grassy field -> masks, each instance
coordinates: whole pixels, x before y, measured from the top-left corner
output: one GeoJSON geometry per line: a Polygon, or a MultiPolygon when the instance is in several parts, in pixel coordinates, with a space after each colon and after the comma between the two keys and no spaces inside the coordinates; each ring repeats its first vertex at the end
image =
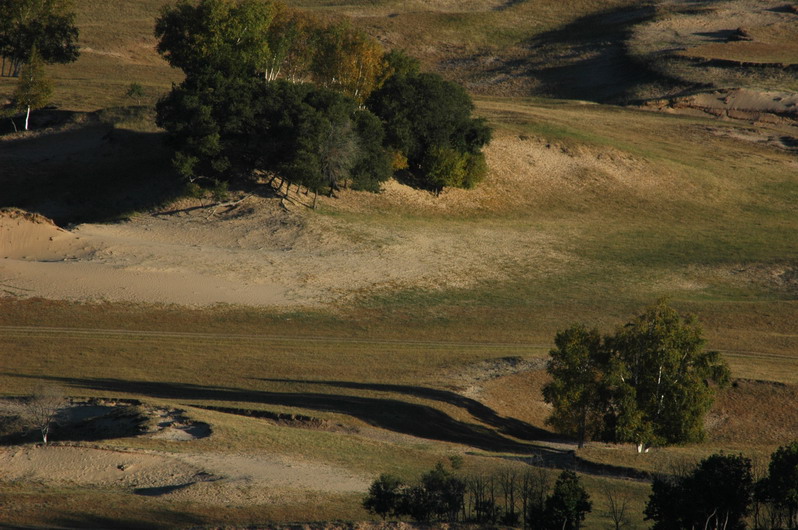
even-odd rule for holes
{"type": "MultiPolygon", "coordinates": [[[[480,229],[514,238],[521,249],[502,261],[501,279],[477,281],[468,287],[383,289],[331,307],[285,310],[76,303],[0,297],[0,395],[27,394],[36,381],[59,385],[69,396],[131,398],[158,405],[187,408],[192,418],[212,424],[214,436],[179,447],[164,441],[126,437],[102,442],[105,447],[168,452],[279,454],[311,458],[360,473],[393,472],[409,480],[452,454],[464,456],[466,472],[495,468],[498,462],[525,468],[514,456],[535,454],[581,466],[595,505],[586,525],[595,529],[609,524],[604,493],[610,486],[632,494],[634,526],[643,526],[641,511],[649,490],[645,481],[611,479],[595,471],[598,465],[665,473],[717,451],[742,452],[763,461],[774,448],[798,437],[795,413],[798,396],[798,181],[795,150],[775,148],[768,139],[794,136],[794,126],[716,120],[556,99],[502,97],[502,93],[590,95],[590,66],[612,64],[609,74],[626,68],[614,49],[594,46],[654,16],[635,1],[497,2],[474,0],[454,9],[451,2],[290,2],[326,14],[347,14],[386,42],[418,54],[426,65],[456,79],[471,79],[479,113],[496,128],[493,174],[461,209],[436,209],[369,196],[355,209],[328,203],[316,214],[351,224],[463,233],[480,229]],[[739,383],[718,396],[708,442],[635,455],[631,447],[593,444],[573,455],[550,442],[539,388],[545,379],[540,370],[484,382],[484,403],[463,396],[462,371],[496,359],[516,358],[541,363],[557,330],[580,321],[609,332],[664,295],[679,309],[699,315],[710,347],[722,351],[739,383]],[[209,406],[308,415],[355,431],[297,428],[201,408],[209,406]],[[506,79],[522,70],[534,70],[520,86],[506,79]],[[528,169],[532,154],[557,166],[528,169]],[[485,57],[496,57],[496,71],[484,66],[485,57]],[[537,438],[511,431],[520,424],[537,438]],[[551,252],[536,254],[539,240],[551,252]]],[[[50,68],[57,87],[54,102],[64,113],[104,110],[91,116],[75,114],[70,128],[32,134],[22,149],[3,151],[2,203],[42,211],[65,222],[116,219],[163,204],[180,193],[150,111],[132,108],[124,93],[132,82],[144,85],[148,106],[181,78],[154,54],[153,21],[164,0],[106,2],[83,0],[77,3],[83,53],[76,64],[50,68]],[[114,145],[99,141],[111,131],[116,135],[114,145]]],[[[0,481],[0,525],[121,527],[240,526],[277,522],[366,520],[358,495],[311,494],[279,503],[223,507],[134,495],[126,491],[0,481]]],[[[771,48],[744,42],[702,45],[689,53],[709,58],[792,63],[794,49],[780,45],[788,31],[776,27],[750,31],[771,48]]],[[[594,93],[610,99],[659,87],[662,78],[632,75],[628,73],[594,93]]],[[[15,80],[2,78],[0,95],[10,94],[15,80]]],[[[686,86],[694,80],[687,76],[665,87],[686,86]]]]}

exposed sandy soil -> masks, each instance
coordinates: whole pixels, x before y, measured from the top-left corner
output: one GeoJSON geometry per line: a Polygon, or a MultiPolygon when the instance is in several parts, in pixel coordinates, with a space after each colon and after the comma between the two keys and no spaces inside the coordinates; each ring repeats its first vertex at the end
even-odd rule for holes
{"type": "Polygon", "coordinates": [[[780,24],[791,25],[796,22],[796,14],[784,8],[791,3],[783,0],[736,0],[732,2],[727,1],[696,3],[691,10],[681,6],[682,2],[660,1],[660,8],[663,14],[650,22],[638,25],[630,39],[629,46],[638,54],[642,55],[663,53],[663,51],[686,50],[711,43],[726,42],[738,28],[764,37],[767,33],[763,28],[772,28],[780,24]],[[685,9],[682,13],[677,12],[664,15],[669,8],[670,3],[678,10],[685,9]]]}
{"type": "Polygon", "coordinates": [[[633,194],[643,193],[654,183],[644,164],[624,156],[587,151],[576,153],[534,140],[509,136],[495,139],[487,154],[495,169],[488,182],[475,191],[447,190],[439,197],[390,181],[381,195],[345,191],[339,199],[324,199],[321,206],[346,215],[320,215],[301,206],[252,195],[232,210],[215,212],[188,200],[165,211],[137,215],[122,224],[83,224],[65,231],[42,217],[11,210],[0,214],[0,283],[4,292],[14,296],[93,301],[101,300],[208,305],[220,303],[263,306],[284,306],[327,304],[376,289],[418,286],[428,288],[465,287],[480,281],[507,278],[518,266],[538,268],[541,275],[555,274],[560,266],[573,259],[550,236],[521,227],[514,231],[505,224],[438,223],[397,219],[396,223],[349,221],[347,215],[373,215],[383,208],[424,211],[436,215],[523,207],[569,193],[571,189],[623,187],[633,194]]]}
{"type": "MultiPolygon", "coordinates": [[[[0,295],[87,301],[122,301],[203,306],[218,304],[279,307],[330,305],[367,293],[413,287],[426,289],[468,287],[484,281],[502,281],[522,270],[530,277],[545,279],[580,263],[569,251],[565,233],[558,235],[503,221],[490,222],[490,216],[518,213],[559,204],[578,209],[580,202],[605,201],[607,197],[623,197],[626,204],[646,203],[656,199],[689,200],[695,190],[690,182],[673,177],[645,160],[611,148],[565,147],[538,138],[500,132],[485,152],[492,173],[476,190],[446,189],[439,197],[389,180],[381,194],[345,191],[336,199],[320,198],[320,208],[331,215],[320,214],[298,204],[252,195],[233,208],[199,208],[199,201],[185,200],[161,210],[138,214],[118,224],[84,224],[63,229],[41,216],[17,210],[0,211],[0,295]],[[450,215],[484,217],[479,223],[435,221],[450,215]]],[[[764,129],[716,129],[719,135],[737,134],[736,139],[795,150],[794,137],[767,134],[764,129]]],[[[740,93],[724,100],[731,109],[742,101],[773,102],[775,98],[740,93]]],[[[794,97],[777,103],[792,106],[794,97]]],[[[296,200],[309,201],[303,194],[296,200]]]]}
{"type": "Polygon", "coordinates": [[[3,470],[3,481],[23,480],[54,485],[65,484],[91,487],[119,489],[141,495],[154,496],[166,495],[179,500],[223,505],[240,504],[260,504],[312,492],[341,493],[366,491],[372,478],[320,463],[270,454],[251,455],[214,453],[183,453],[177,454],[146,451],[126,451],[74,446],[52,445],[48,446],[14,446],[0,449],[0,466],[3,470]]]}
{"type": "MultiPolygon", "coordinates": [[[[146,496],[168,496],[184,501],[225,505],[238,504],[259,504],[301,496],[309,492],[344,493],[366,491],[371,477],[310,460],[270,453],[237,453],[196,451],[190,442],[212,436],[213,426],[192,420],[184,410],[105,400],[90,400],[86,402],[71,402],[59,411],[54,433],[56,438],[69,439],[71,434],[88,435],[101,443],[107,438],[130,436],[160,440],[175,444],[176,452],[112,448],[91,442],[58,442],[46,446],[34,445],[0,446],[0,467],[3,471],[2,482],[22,481],[45,484],[49,486],[68,485],[106,489],[111,488],[146,496]]],[[[5,409],[13,414],[15,401],[0,402],[0,416],[5,409]]]]}

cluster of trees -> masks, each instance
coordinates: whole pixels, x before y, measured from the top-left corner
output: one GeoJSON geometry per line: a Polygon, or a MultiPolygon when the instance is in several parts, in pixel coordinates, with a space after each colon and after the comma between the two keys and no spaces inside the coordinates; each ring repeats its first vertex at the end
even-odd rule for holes
{"type": "Polygon", "coordinates": [[[729,383],[729,370],[717,352],[703,350],[704,343],[700,326],[693,316],[683,317],[664,301],[660,301],[611,335],[603,337],[598,330],[576,325],[558,333],[555,339],[556,348],[551,351],[547,369],[553,380],[542,389],[545,401],[553,406],[553,413],[547,421],[560,432],[577,437],[581,447],[587,439],[636,443],[640,452],[650,446],[699,441],[704,438],[703,419],[712,404],[715,387],[729,383]]]}
{"type": "Polygon", "coordinates": [[[755,528],[777,529],[781,528],[798,529],[798,441],[780,448],[772,454],[767,475],[758,481],[754,481],[751,460],[741,455],[713,455],[702,461],[690,472],[682,475],[656,478],[652,486],[652,491],[645,510],[646,519],[654,521],[653,530],[701,528],[715,530],[736,530],[745,528],[751,519],[755,528]]]}
{"type": "Polygon", "coordinates": [[[374,191],[397,170],[408,169],[420,185],[437,191],[446,186],[472,187],[487,171],[480,149],[490,140],[490,130],[484,122],[470,117],[474,105],[462,88],[435,75],[419,73],[418,62],[397,51],[386,53],[375,40],[345,22],[325,22],[273,0],[182,0],[175,6],[165,8],[155,26],[159,53],[173,66],[182,69],[187,78],[157,105],[158,124],[167,130],[176,153],[174,160],[178,171],[191,180],[226,181],[266,173],[278,174],[289,182],[317,192],[326,186],[331,193],[342,185],[374,191]]]}
{"type": "Polygon", "coordinates": [[[592,505],[577,475],[571,471],[562,471],[552,488],[549,472],[541,468],[522,473],[509,469],[490,475],[477,474],[461,477],[445,469],[441,463],[423,475],[416,484],[405,484],[395,476],[384,474],[372,483],[363,505],[368,511],[385,519],[389,517],[406,518],[425,523],[438,522],[466,522],[484,525],[522,526],[526,529],[578,529],[592,505]]]}

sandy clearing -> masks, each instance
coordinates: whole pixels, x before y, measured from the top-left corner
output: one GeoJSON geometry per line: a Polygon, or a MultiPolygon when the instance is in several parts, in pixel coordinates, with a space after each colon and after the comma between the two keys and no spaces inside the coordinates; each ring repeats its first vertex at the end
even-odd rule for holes
{"type": "Polygon", "coordinates": [[[463,288],[510,279],[521,273],[530,278],[546,278],[559,274],[579,261],[568,249],[565,232],[555,236],[531,223],[482,220],[469,222],[467,215],[534,210],[540,206],[561,203],[577,208],[580,202],[606,201],[608,197],[624,197],[625,203],[634,204],[636,197],[650,201],[665,193],[673,201],[678,194],[688,201],[695,185],[654,168],[647,161],[611,148],[564,147],[536,138],[503,133],[497,136],[485,152],[492,172],[475,190],[445,190],[440,197],[390,181],[382,194],[346,191],[336,199],[320,198],[327,215],[289,204],[285,209],[278,200],[251,196],[233,211],[213,213],[195,201],[184,200],[163,211],[139,214],[125,222],[110,224],[84,224],[65,231],[42,219],[18,211],[0,213],[0,295],[68,300],[152,303],[204,306],[219,304],[273,307],[320,306],[344,302],[365,294],[410,288],[435,289],[463,288]],[[404,214],[379,217],[381,211],[404,214]]]}
{"type": "MultiPolygon", "coordinates": [[[[786,3],[782,0],[738,0],[734,2],[716,2],[704,8],[702,12],[695,10],[688,13],[672,13],[667,16],[658,17],[650,22],[636,26],[629,42],[631,49],[638,54],[656,54],[664,50],[680,50],[704,44],[722,41],[737,28],[765,27],[781,23],[793,23],[795,15],[781,9],[786,3]]],[[[666,10],[666,1],[659,7],[666,10]]],[[[669,0],[674,5],[682,2],[669,0]]]]}
{"type": "Polygon", "coordinates": [[[64,484],[90,487],[119,488],[143,495],[158,496],[165,495],[182,500],[226,505],[261,503],[310,492],[339,493],[365,492],[373,477],[354,473],[326,464],[271,454],[249,455],[215,453],[173,454],[137,451],[122,451],[84,447],[51,445],[47,446],[19,446],[0,449],[0,467],[3,471],[3,481],[26,481],[52,485],[64,484]]]}
{"type": "Polygon", "coordinates": [[[95,250],[93,246],[87,244],[74,234],[58,227],[48,219],[40,215],[15,209],[0,210],[0,259],[13,259],[45,261],[61,261],[85,257],[95,250]]]}
{"type": "Polygon", "coordinates": [[[16,446],[0,449],[0,467],[3,471],[3,480],[8,481],[22,480],[52,484],[71,484],[104,487],[138,488],[143,487],[160,487],[196,481],[199,468],[162,455],[107,450],[88,448],[50,445],[45,447],[41,446],[16,446]]]}
{"type": "MultiPolygon", "coordinates": [[[[378,290],[418,287],[433,289],[468,287],[480,282],[507,279],[521,267],[545,275],[556,274],[560,265],[573,259],[552,237],[524,226],[508,228],[507,223],[428,222],[403,219],[366,222],[343,215],[321,215],[297,205],[286,211],[275,199],[250,197],[235,211],[213,215],[189,201],[174,205],[169,211],[137,215],[124,223],[78,225],[69,232],[30,219],[3,219],[4,243],[0,250],[0,284],[5,295],[88,301],[126,301],[189,305],[233,304],[276,307],[326,305],[378,290]]],[[[442,212],[484,211],[500,207],[512,196],[514,207],[529,201],[544,200],[548,190],[585,186],[583,181],[566,177],[583,165],[600,180],[596,186],[621,185],[632,162],[600,159],[593,153],[575,155],[513,137],[496,139],[488,155],[494,160],[523,152],[522,164],[498,164],[492,182],[473,191],[449,190],[440,197],[390,181],[383,195],[344,191],[339,199],[322,199],[326,208],[345,213],[371,216],[384,205],[390,208],[419,208],[442,212]]]]}

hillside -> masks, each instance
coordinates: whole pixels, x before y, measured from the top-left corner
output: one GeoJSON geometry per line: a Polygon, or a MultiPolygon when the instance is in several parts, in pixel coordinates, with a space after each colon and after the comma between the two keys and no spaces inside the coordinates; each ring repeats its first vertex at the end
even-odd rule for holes
{"type": "MultiPolygon", "coordinates": [[[[370,482],[384,471],[410,480],[439,462],[462,456],[464,473],[577,466],[595,503],[587,528],[611,525],[606,490],[629,493],[632,524],[641,527],[649,473],[672,472],[718,450],[751,455],[761,467],[773,448],[798,438],[798,143],[793,43],[798,14],[785,2],[496,1],[293,1],[326,16],[347,16],[388,45],[419,55],[426,67],[465,84],[496,133],[486,152],[491,172],[476,190],[447,189],[439,196],[389,180],[380,195],[346,190],[310,209],[302,193],[282,198],[264,183],[232,191],[228,207],[183,197],[150,105],[180,77],[155,55],[151,24],[164,0],[103,2],[77,1],[83,54],[76,64],[50,68],[57,85],[55,108],[34,114],[37,131],[15,135],[5,122],[0,139],[0,376],[5,397],[29,394],[37,382],[59,387],[71,400],[68,418],[52,433],[53,447],[40,447],[5,423],[0,428],[0,524],[54,527],[240,527],[292,522],[368,520],[359,502],[370,482]],[[660,297],[700,318],[710,348],[722,351],[736,383],[720,394],[707,420],[708,441],[636,455],[631,446],[590,443],[584,450],[550,432],[540,388],[546,382],[545,361],[556,331],[578,321],[610,331],[660,297]],[[132,81],[144,85],[145,99],[136,103],[123,95],[132,81]]],[[[0,94],[10,93],[14,80],[1,78],[0,94]]]]}

